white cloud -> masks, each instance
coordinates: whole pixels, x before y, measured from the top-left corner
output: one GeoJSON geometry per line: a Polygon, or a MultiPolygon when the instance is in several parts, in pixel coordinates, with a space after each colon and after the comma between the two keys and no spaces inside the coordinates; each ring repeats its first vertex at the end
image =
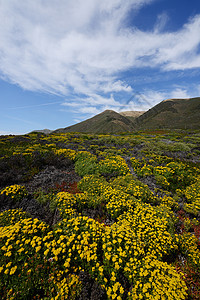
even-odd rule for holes
{"type": "Polygon", "coordinates": [[[96,108],[97,107],[91,106],[87,106],[83,107],[80,107],[78,113],[89,114],[95,115],[101,112],[101,111],[96,108]]]}
{"type": "Polygon", "coordinates": [[[167,13],[165,12],[163,12],[163,13],[157,16],[157,21],[154,28],[155,32],[159,32],[163,30],[169,19],[169,17],[167,13]]]}
{"type": "Polygon", "coordinates": [[[190,95],[187,90],[182,88],[177,88],[171,92],[171,98],[181,98],[179,99],[186,98],[190,98],[191,93],[190,95]]]}
{"type": "Polygon", "coordinates": [[[81,98],[76,98],[69,101],[70,100],[65,100],[65,102],[61,105],[68,108],[68,111],[70,111],[77,114],[85,114],[94,115],[99,113],[107,109],[116,110],[114,111],[119,111],[122,106],[123,108],[123,104],[118,101],[115,100],[112,95],[109,97],[105,97],[95,94],[94,94],[89,97],[81,98]]]}
{"type": "Polygon", "coordinates": [[[128,89],[127,85],[111,76],[115,72],[122,69],[123,61],[123,47],[118,28],[120,27],[122,21],[131,7],[138,9],[139,6],[152,1],[150,0],[129,0],[125,2],[118,0],[103,1],[91,0],[81,1],[63,0],[59,1],[59,6],[57,0],[49,0],[47,5],[41,0],[35,1],[27,0],[22,3],[17,0],[6,1],[1,1],[0,18],[0,68],[2,75],[25,89],[35,90],[39,90],[56,93],[67,94],[71,88],[77,93],[81,93],[88,94],[88,92],[108,89],[107,79],[110,81],[110,87],[114,92],[116,89],[128,89]]]}
{"type": "Polygon", "coordinates": [[[200,28],[200,15],[197,15],[186,24],[185,24],[183,28],[177,32],[171,33],[163,34],[162,39],[163,37],[163,46],[159,47],[158,52],[155,56],[154,62],[162,65],[165,70],[183,70],[193,68],[200,68],[200,54],[198,50],[200,43],[200,34],[199,36],[200,28]]]}
{"type": "MultiPolygon", "coordinates": [[[[181,70],[200,67],[200,56],[198,49],[200,42],[200,15],[195,16],[179,30],[174,32],[164,32],[165,25],[169,17],[164,13],[158,16],[157,22],[151,31],[142,31],[135,28],[126,28],[126,18],[129,12],[134,16],[141,7],[150,3],[155,0],[84,0],[59,0],[48,0],[48,4],[42,0],[33,1],[29,0],[24,1],[14,0],[0,0],[0,76],[29,90],[36,90],[69,96],[74,94],[82,96],[73,98],[67,106],[73,106],[76,102],[88,107],[91,112],[98,105],[105,107],[114,107],[120,109],[121,104],[112,97],[105,94],[122,92],[133,93],[133,88],[120,77],[120,72],[128,70],[135,67],[139,68],[146,67],[159,67],[165,70],[181,70]]],[[[162,93],[156,92],[148,92],[149,101],[156,101],[161,100],[162,93]]]]}
{"type": "Polygon", "coordinates": [[[200,90],[200,86],[193,87],[192,89],[188,89],[184,87],[177,87],[175,86],[170,90],[159,91],[155,90],[146,90],[141,94],[136,92],[135,95],[133,93],[133,99],[126,103],[126,105],[120,109],[120,111],[131,110],[135,111],[133,110],[140,111],[147,110],[164,100],[169,99],[176,99],[176,98],[180,99],[196,97],[199,95],[200,90]]]}

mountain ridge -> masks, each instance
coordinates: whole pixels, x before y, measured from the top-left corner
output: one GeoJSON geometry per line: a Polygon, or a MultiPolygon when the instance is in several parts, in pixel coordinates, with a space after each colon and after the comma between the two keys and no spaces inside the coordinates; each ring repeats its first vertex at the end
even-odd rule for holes
{"type": "Polygon", "coordinates": [[[124,132],[129,132],[137,130],[156,129],[200,129],[200,97],[196,97],[194,98],[184,98],[186,99],[177,98],[167,99],[162,101],[151,108],[147,111],[126,111],[118,113],[112,110],[106,110],[90,118],[76,124],[63,128],[59,128],[50,132],[56,133],[75,132],[103,134],[112,134],[124,132]]]}
{"type": "Polygon", "coordinates": [[[157,128],[176,129],[196,129],[200,128],[200,97],[191,98],[181,99],[182,98],[164,100],[156,105],[140,116],[135,120],[135,126],[141,129],[146,129],[148,128],[153,129],[157,128]]]}

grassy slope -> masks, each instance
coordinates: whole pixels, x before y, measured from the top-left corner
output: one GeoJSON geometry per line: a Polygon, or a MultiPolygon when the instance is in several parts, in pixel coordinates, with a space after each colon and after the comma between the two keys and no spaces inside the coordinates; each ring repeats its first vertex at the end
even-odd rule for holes
{"type": "Polygon", "coordinates": [[[116,133],[120,132],[131,131],[134,129],[133,124],[129,119],[111,110],[107,110],[89,119],[69,127],[64,128],[56,130],[55,132],[75,132],[94,133],[116,133]]]}
{"type": "Polygon", "coordinates": [[[171,99],[163,101],[155,106],[145,113],[136,119],[136,123],[138,127],[143,129],[150,128],[165,128],[196,129],[200,128],[200,98],[182,99],[171,99]]]}

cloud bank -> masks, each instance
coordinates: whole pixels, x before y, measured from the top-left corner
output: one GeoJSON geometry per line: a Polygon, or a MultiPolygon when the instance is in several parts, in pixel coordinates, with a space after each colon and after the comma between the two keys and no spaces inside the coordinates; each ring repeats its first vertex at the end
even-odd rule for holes
{"type": "MultiPolygon", "coordinates": [[[[152,4],[153,0],[84,0],[59,0],[37,1],[28,0],[24,1],[14,0],[0,0],[0,77],[16,84],[27,90],[58,94],[66,97],[65,107],[71,108],[79,105],[78,111],[83,111],[87,109],[94,113],[98,112],[98,106],[105,107],[113,107],[117,110],[121,109],[123,105],[120,101],[115,99],[114,94],[122,93],[133,94],[135,89],[127,83],[120,77],[120,73],[135,68],[158,68],[165,71],[178,70],[184,70],[200,67],[200,15],[193,16],[180,30],[166,33],[164,29],[169,17],[164,13],[158,16],[157,21],[151,30],[145,31],[140,30],[134,26],[134,17],[143,6],[152,4]],[[128,26],[127,18],[132,14],[132,27],[128,26]]],[[[152,98],[154,102],[165,95],[150,91],[146,91],[146,96],[152,98]]],[[[182,94],[180,90],[175,90],[175,95],[182,94]]],[[[137,104],[132,100],[132,106],[137,104]]]]}

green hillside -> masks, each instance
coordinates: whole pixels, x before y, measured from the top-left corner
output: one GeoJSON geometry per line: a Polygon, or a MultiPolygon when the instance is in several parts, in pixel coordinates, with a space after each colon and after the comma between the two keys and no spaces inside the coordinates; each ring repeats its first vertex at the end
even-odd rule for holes
{"type": "Polygon", "coordinates": [[[200,97],[195,98],[183,99],[171,99],[165,100],[155,106],[142,115],[138,117],[135,121],[137,127],[141,129],[145,129],[149,128],[153,129],[158,128],[181,129],[200,129],[200,97]]]}
{"type": "Polygon", "coordinates": [[[134,128],[133,122],[124,116],[114,111],[110,110],[107,110],[91,118],[77,124],[64,128],[59,129],[54,132],[60,133],[63,132],[63,133],[68,132],[74,132],[95,133],[111,133],[128,132],[133,130],[134,128]]]}

